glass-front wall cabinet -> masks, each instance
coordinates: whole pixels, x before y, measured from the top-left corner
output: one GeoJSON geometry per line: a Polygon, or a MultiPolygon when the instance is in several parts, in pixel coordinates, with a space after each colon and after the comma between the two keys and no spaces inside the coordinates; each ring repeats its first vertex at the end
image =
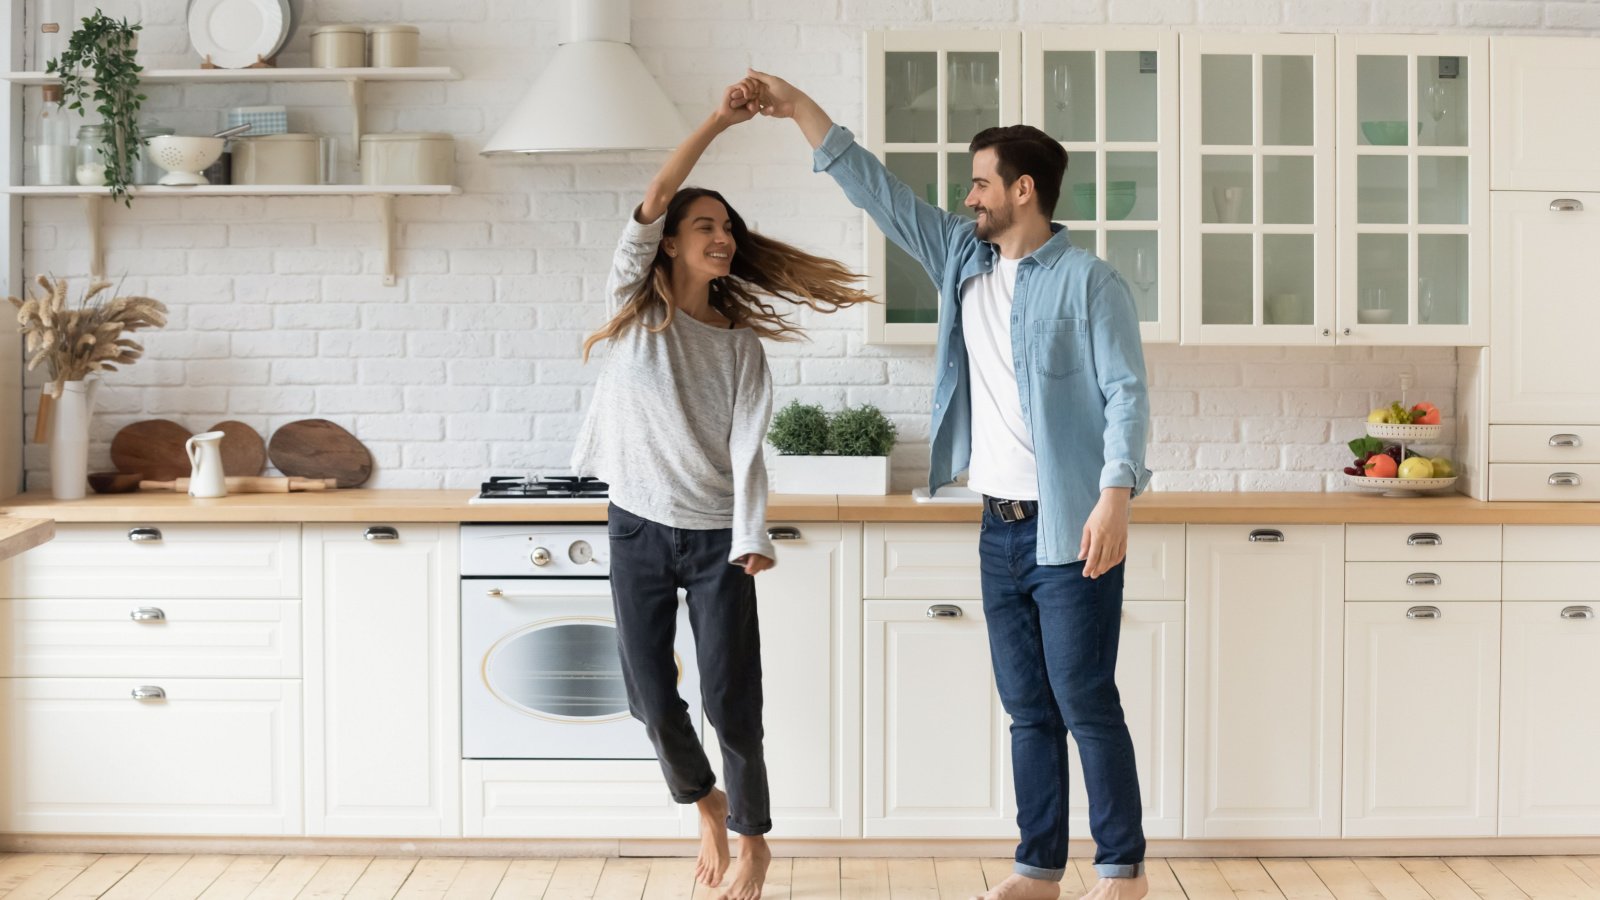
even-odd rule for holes
{"type": "Polygon", "coordinates": [[[1069,163],[1054,218],[1068,228],[1073,244],[1111,263],[1122,273],[1137,306],[1143,339],[1148,342],[1176,342],[1179,337],[1178,302],[1178,74],[1176,33],[1075,29],[1026,31],[1023,46],[1023,121],[1048,133],[1067,149],[1069,163]]]}
{"type": "Polygon", "coordinates": [[[1341,343],[1427,345],[1467,345],[1487,343],[1487,315],[1482,303],[1487,287],[1488,134],[1487,38],[1366,35],[1339,37],[1338,66],[1348,90],[1341,91],[1338,121],[1340,222],[1339,243],[1338,335],[1341,343]]]}

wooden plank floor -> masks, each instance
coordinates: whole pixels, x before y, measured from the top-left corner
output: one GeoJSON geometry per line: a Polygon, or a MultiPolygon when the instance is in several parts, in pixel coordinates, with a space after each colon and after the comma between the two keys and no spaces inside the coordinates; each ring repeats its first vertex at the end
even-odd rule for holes
{"type": "MultiPolygon", "coordinates": [[[[501,859],[19,853],[0,855],[0,900],[715,900],[717,892],[693,884],[693,860],[680,858],[501,859]]],[[[1569,857],[1246,859],[1158,859],[1149,861],[1150,900],[1547,900],[1600,900],[1600,857],[1569,857]]],[[[1012,868],[1008,859],[848,858],[781,858],[774,860],[764,900],[965,900],[1005,877],[1012,868]]],[[[1093,884],[1096,876],[1088,861],[1074,859],[1063,882],[1063,900],[1072,900],[1093,884]]]]}

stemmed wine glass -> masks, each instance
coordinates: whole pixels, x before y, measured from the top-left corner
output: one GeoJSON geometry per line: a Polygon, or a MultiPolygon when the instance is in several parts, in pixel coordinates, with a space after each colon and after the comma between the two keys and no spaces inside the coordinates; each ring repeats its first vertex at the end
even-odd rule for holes
{"type": "Polygon", "coordinates": [[[1070,138],[1069,111],[1072,104],[1073,82],[1069,65],[1064,61],[1051,68],[1051,94],[1054,98],[1054,104],[1057,115],[1059,138],[1070,138]]]}
{"type": "Polygon", "coordinates": [[[1434,124],[1434,140],[1438,141],[1439,122],[1449,113],[1449,96],[1446,88],[1436,76],[1429,81],[1424,91],[1424,102],[1427,113],[1434,124]]]}
{"type": "Polygon", "coordinates": [[[1149,293],[1157,280],[1157,257],[1155,248],[1141,246],[1134,249],[1132,280],[1140,292],[1141,308],[1149,309],[1149,293]]]}

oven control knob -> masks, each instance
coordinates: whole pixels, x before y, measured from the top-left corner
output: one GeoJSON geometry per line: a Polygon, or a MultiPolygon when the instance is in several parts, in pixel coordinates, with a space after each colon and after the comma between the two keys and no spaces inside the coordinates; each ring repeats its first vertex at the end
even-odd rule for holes
{"type": "Polygon", "coordinates": [[[530,558],[531,562],[536,566],[544,566],[550,563],[551,559],[551,554],[546,548],[540,547],[536,547],[532,552],[530,558]]]}
{"type": "Polygon", "coordinates": [[[577,540],[569,548],[569,558],[574,564],[581,565],[589,564],[594,558],[594,552],[592,547],[587,541],[577,540]]]}

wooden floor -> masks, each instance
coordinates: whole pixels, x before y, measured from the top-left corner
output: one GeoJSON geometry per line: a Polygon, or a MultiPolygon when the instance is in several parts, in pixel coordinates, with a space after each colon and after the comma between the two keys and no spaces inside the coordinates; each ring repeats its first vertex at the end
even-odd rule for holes
{"type": "MultiPolygon", "coordinates": [[[[716,892],[693,884],[693,860],[680,858],[544,859],[428,858],[20,853],[0,855],[0,898],[14,900],[382,900],[713,900],[716,892]]],[[[1154,860],[1148,864],[1152,900],[1219,898],[1254,900],[1513,900],[1520,898],[1600,898],[1600,857],[1494,857],[1480,858],[1184,859],[1154,860]]],[[[1012,864],[1006,859],[925,859],[785,858],[774,861],[765,897],[771,900],[964,900],[1009,874],[1012,864]]],[[[1065,881],[1063,898],[1076,897],[1095,877],[1087,861],[1075,859],[1065,881]]]]}

